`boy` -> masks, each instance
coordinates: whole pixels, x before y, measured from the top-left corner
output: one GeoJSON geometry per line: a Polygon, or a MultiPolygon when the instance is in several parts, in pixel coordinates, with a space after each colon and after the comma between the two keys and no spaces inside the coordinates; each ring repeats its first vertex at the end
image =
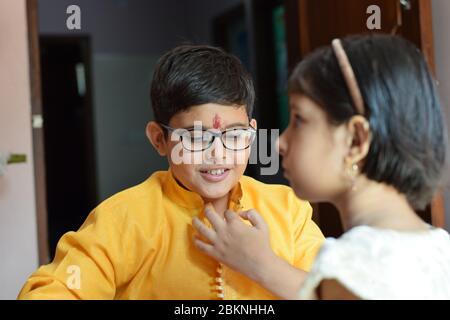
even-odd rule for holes
{"type": "Polygon", "coordinates": [[[238,59],[217,48],[206,46],[180,46],[166,53],[158,62],[151,87],[151,100],[155,118],[146,127],[147,136],[160,155],[168,158],[169,170],[155,173],[142,184],[116,194],[93,210],[79,231],[66,233],[58,243],[54,261],[36,271],[28,280],[19,295],[21,299],[70,298],[79,299],[274,299],[273,295],[248,278],[222,265],[196,248],[193,241],[192,217],[205,221],[205,205],[210,204],[222,217],[227,209],[238,211],[253,209],[267,213],[264,217],[268,222],[273,250],[281,257],[298,268],[308,270],[323,240],[323,235],[311,219],[311,208],[308,203],[296,199],[294,193],[286,186],[266,185],[243,175],[249,155],[250,147],[256,133],[256,121],[251,116],[254,100],[254,91],[251,79],[238,59]]]}

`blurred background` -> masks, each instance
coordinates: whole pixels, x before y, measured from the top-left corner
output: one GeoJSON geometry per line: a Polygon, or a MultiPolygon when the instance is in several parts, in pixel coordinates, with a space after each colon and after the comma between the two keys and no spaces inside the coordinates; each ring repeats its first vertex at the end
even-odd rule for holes
{"type": "MultiPolygon", "coordinates": [[[[259,128],[284,130],[288,121],[286,83],[290,70],[307,54],[316,48],[330,43],[333,38],[359,33],[375,32],[396,33],[409,39],[422,49],[439,82],[444,111],[448,111],[450,86],[450,42],[449,29],[450,1],[438,0],[208,0],[0,0],[0,131],[0,154],[13,153],[23,157],[8,166],[0,178],[0,299],[14,299],[26,279],[38,266],[52,260],[57,241],[65,232],[78,229],[91,210],[100,202],[117,192],[142,182],[155,171],[168,169],[166,160],[158,156],[146,139],[144,125],[153,118],[149,96],[149,87],[156,62],[165,51],[184,43],[217,45],[238,56],[254,77],[257,96],[255,115],[259,128]],[[370,5],[377,5],[381,10],[381,30],[369,30],[366,23],[371,14],[367,10],[370,5]],[[70,5],[78,5],[81,15],[80,30],[69,30],[66,23],[71,14],[66,11],[70,5]]],[[[427,209],[419,214],[429,223],[450,229],[450,191],[447,183],[427,209]]],[[[314,204],[314,218],[327,236],[339,236],[343,231],[336,211],[330,204],[314,204]]],[[[268,183],[286,183],[281,171],[277,175],[265,176],[260,174],[261,163],[248,166],[246,174],[268,183]]]]}

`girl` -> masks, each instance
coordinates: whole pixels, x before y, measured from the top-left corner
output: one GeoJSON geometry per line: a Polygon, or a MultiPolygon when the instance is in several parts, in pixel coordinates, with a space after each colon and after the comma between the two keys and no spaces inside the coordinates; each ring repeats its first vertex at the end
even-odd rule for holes
{"type": "Polygon", "coordinates": [[[345,233],[338,239],[328,239],[322,247],[310,273],[294,268],[280,260],[272,250],[267,225],[255,210],[239,213],[241,217],[250,221],[252,226],[248,226],[233,212],[227,211],[223,221],[209,208],[206,213],[213,227],[208,228],[195,218],[193,224],[206,242],[197,238],[193,241],[199,249],[253,279],[280,297],[288,299],[326,299],[349,298],[378,299],[450,299],[450,238],[448,232],[428,225],[417,216],[414,210],[424,208],[430,201],[442,177],[446,152],[446,133],[434,81],[420,52],[413,44],[399,37],[387,35],[370,35],[334,40],[331,46],[319,49],[304,59],[293,72],[289,81],[290,110],[291,118],[289,126],[278,141],[286,176],[298,197],[313,202],[331,202],[338,208],[345,233]]]}

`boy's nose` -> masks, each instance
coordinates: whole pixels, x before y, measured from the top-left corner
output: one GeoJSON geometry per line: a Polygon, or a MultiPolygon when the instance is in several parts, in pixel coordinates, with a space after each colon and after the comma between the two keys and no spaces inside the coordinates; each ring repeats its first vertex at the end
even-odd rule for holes
{"type": "Polygon", "coordinates": [[[210,148],[211,148],[210,152],[211,154],[211,158],[220,160],[225,159],[225,157],[226,149],[225,149],[221,140],[220,137],[216,137],[213,142],[210,148]]]}

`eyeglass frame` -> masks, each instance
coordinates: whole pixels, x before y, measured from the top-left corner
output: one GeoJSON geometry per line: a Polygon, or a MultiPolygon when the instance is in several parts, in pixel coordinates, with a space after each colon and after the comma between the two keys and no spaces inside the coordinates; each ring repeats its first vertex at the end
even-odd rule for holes
{"type": "MultiPolygon", "coordinates": [[[[240,151],[247,150],[251,146],[253,142],[256,137],[257,130],[250,125],[246,128],[231,128],[218,132],[213,132],[208,129],[202,130],[203,132],[207,132],[211,134],[213,138],[212,139],[207,147],[200,150],[192,150],[185,147],[182,141],[184,136],[180,135],[180,141],[184,149],[191,152],[202,152],[210,148],[213,144],[216,138],[219,137],[221,141],[224,148],[228,150],[235,151],[240,151]],[[252,136],[251,141],[248,146],[242,149],[231,149],[226,146],[222,138],[224,133],[234,130],[246,130],[251,132],[252,136]]],[[[194,128],[187,129],[183,128],[174,128],[161,123],[158,124],[165,129],[173,132],[177,130],[193,131],[196,129],[194,128]]]]}

